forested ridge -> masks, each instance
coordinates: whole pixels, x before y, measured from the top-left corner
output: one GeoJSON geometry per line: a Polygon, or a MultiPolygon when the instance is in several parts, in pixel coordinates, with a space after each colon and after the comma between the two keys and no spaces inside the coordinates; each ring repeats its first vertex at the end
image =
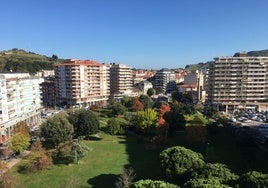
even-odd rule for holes
{"type": "Polygon", "coordinates": [[[0,52],[0,71],[3,72],[26,72],[32,74],[33,74],[41,70],[52,70],[53,68],[53,64],[58,61],[60,61],[56,55],[52,55],[52,57],[48,57],[43,55],[37,54],[33,52],[29,52],[20,49],[14,48],[15,49],[0,52]]]}

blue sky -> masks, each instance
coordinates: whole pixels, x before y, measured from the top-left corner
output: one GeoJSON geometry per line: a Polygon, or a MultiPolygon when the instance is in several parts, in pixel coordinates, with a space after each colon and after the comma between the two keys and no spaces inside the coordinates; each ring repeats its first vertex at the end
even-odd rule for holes
{"type": "Polygon", "coordinates": [[[163,68],[183,68],[188,64],[194,64],[209,61],[218,56],[228,56],[240,51],[246,51],[268,49],[268,24],[267,15],[268,0],[263,0],[2,0],[0,7],[0,51],[18,48],[49,56],[56,55],[61,58],[93,59],[103,63],[118,62],[136,68],[158,69],[163,68]]]}

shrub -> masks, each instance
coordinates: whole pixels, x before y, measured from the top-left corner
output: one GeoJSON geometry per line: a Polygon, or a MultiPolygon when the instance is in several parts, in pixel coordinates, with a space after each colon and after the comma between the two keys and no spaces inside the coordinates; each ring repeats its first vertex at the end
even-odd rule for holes
{"type": "Polygon", "coordinates": [[[177,185],[162,181],[156,180],[145,179],[147,180],[140,180],[134,183],[132,187],[135,188],[177,188],[180,186],[177,186],[177,185]]]}

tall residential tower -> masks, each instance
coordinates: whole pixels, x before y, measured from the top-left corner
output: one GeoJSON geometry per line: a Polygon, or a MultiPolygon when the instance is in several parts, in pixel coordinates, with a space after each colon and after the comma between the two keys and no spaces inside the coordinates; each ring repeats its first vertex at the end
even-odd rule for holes
{"type": "Polygon", "coordinates": [[[123,97],[121,96],[126,95],[131,93],[133,88],[133,73],[132,68],[126,66],[126,65],[114,63],[111,63],[110,66],[110,84],[111,98],[113,99],[123,97]]]}
{"type": "Polygon", "coordinates": [[[109,89],[109,65],[99,63],[95,61],[91,60],[75,60],[71,59],[61,63],[54,65],[55,77],[56,99],[58,105],[62,105],[82,107],[88,107],[94,104],[102,105],[106,103],[110,94],[109,89]]]}
{"type": "Polygon", "coordinates": [[[215,62],[210,64],[209,71],[209,94],[208,102],[222,108],[227,111],[234,111],[240,109],[264,110],[268,110],[268,57],[247,57],[243,56],[229,57],[219,57],[215,58],[215,62]]]}

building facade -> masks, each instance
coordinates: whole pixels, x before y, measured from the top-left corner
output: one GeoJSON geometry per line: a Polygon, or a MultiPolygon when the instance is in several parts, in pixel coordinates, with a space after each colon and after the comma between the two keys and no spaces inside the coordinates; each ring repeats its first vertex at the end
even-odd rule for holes
{"type": "Polygon", "coordinates": [[[155,75],[154,83],[154,87],[156,88],[160,88],[162,89],[164,93],[170,93],[175,90],[176,90],[176,76],[175,71],[168,69],[162,69],[158,71],[157,71],[155,75]]]}
{"type": "Polygon", "coordinates": [[[132,68],[126,66],[126,65],[114,63],[111,63],[110,66],[110,86],[111,98],[114,99],[123,97],[124,95],[128,95],[132,93],[133,87],[133,73],[132,68]]]}
{"type": "Polygon", "coordinates": [[[21,74],[13,73],[7,74],[0,74],[0,82],[1,86],[0,97],[0,112],[1,138],[1,142],[5,142],[13,133],[16,125],[20,122],[25,122],[29,127],[41,124],[41,110],[42,106],[40,92],[41,94],[40,85],[43,81],[42,78],[30,76],[28,73],[19,73],[21,74]]]}
{"type": "Polygon", "coordinates": [[[204,103],[205,101],[206,93],[204,87],[205,78],[203,73],[201,72],[203,71],[194,71],[196,72],[188,73],[189,74],[185,75],[184,80],[182,83],[178,84],[179,91],[183,93],[186,93],[191,94],[194,104],[199,102],[204,103]]]}
{"type": "Polygon", "coordinates": [[[140,81],[142,82],[138,83],[138,87],[142,92],[144,95],[147,95],[147,91],[151,88],[153,88],[153,87],[152,83],[146,80],[144,81],[140,81]]]}
{"type": "Polygon", "coordinates": [[[41,88],[42,92],[41,94],[44,108],[45,107],[55,107],[56,105],[56,96],[55,81],[55,77],[46,77],[45,76],[44,81],[41,85],[41,88]]]}
{"type": "Polygon", "coordinates": [[[91,60],[71,60],[73,59],[54,65],[55,77],[55,83],[56,97],[57,105],[63,106],[84,107],[89,107],[94,104],[99,105],[107,104],[106,103],[109,97],[110,92],[109,81],[109,65],[99,63],[95,61],[91,60]]]}
{"type": "Polygon", "coordinates": [[[220,107],[226,111],[235,111],[241,109],[260,110],[268,110],[268,57],[253,57],[238,56],[234,57],[219,57],[215,58],[215,62],[210,64],[209,70],[208,89],[209,87],[208,100],[209,104],[220,107]]]}

